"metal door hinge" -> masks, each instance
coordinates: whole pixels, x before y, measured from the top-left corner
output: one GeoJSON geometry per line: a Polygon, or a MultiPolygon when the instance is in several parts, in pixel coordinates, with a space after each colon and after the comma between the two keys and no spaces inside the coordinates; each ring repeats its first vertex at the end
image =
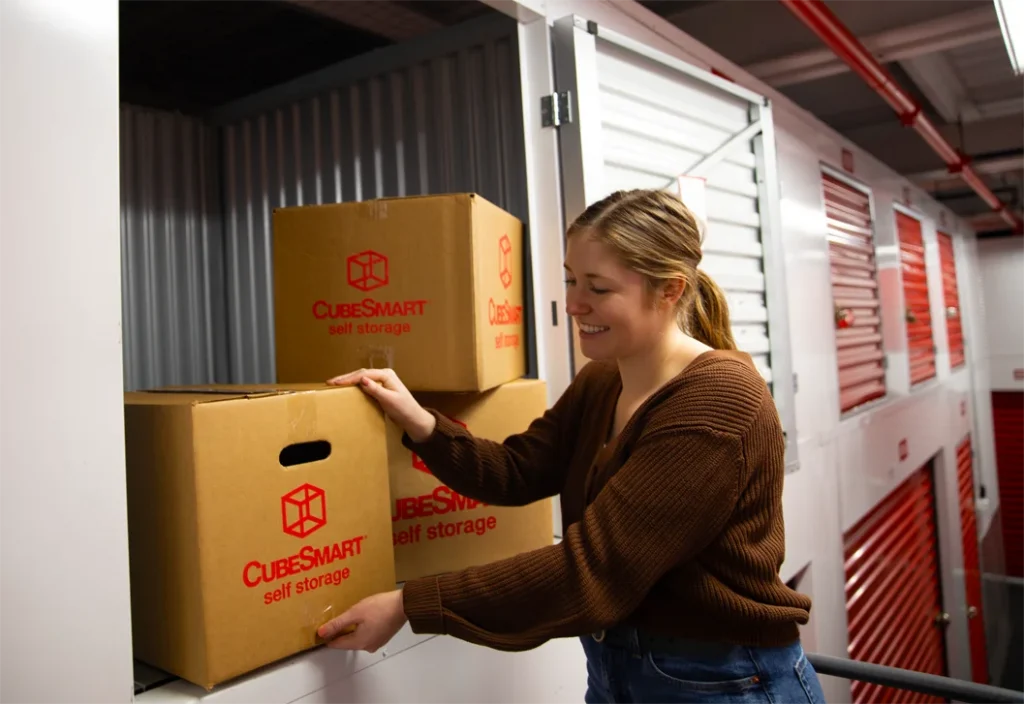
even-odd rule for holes
{"type": "Polygon", "coordinates": [[[571,95],[569,91],[565,91],[549,95],[541,98],[541,119],[543,127],[557,127],[563,124],[572,123],[571,95]]]}
{"type": "Polygon", "coordinates": [[[793,392],[795,395],[798,391],[798,374],[794,373],[793,376],[793,392]]]}

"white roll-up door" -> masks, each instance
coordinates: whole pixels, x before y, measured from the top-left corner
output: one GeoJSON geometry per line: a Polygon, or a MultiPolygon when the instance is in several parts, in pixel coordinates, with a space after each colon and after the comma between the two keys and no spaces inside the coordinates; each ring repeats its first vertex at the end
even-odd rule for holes
{"type": "MultiPolygon", "coordinates": [[[[778,228],[778,190],[770,106],[763,97],[704,71],[577,17],[568,17],[554,23],[555,56],[559,130],[566,222],[571,222],[588,205],[619,189],[661,188],[680,194],[706,227],[702,267],[727,293],[736,346],[750,354],[771,388],[788,435],[790,470],[796,461],[792,398],[794,390],[789,344],[785,283],[778,228]]],[[[585,362],[576,345],[577,367],[585,362]]]]}

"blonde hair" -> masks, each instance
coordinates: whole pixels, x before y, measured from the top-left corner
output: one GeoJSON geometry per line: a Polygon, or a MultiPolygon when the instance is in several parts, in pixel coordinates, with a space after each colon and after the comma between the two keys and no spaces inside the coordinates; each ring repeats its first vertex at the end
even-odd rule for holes
{"type": "Polygon", "coordinates": [[[684,279],[684,290],[676,305],[677,322],[682,330],[702,343],[719,350],[735,350],[727,302],[721,289],[706,273],[698,269],[702,256],[702,237],[696,218],[678,197],[662,190],[632,190],[616,192],[589,206],[568,228],[567,238],[585,232],[613,249],[628,268],[642,275],[651,290],[671,280],[684,279]]]}

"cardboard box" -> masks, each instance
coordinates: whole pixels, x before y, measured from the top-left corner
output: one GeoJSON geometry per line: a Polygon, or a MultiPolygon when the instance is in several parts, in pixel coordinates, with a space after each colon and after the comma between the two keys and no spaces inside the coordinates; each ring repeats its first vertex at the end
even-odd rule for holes
{"type": "Polygon", "coordinates": [[[316,382],[359,368],[393,368],[412,391],[482,391],[523,376],[526,368],[523,316],[522,225],[519,220],[475,194],[451,194],[277,209],[274,213],[274,284],[277,381],[282,382],[316,382]]]}
{"type": "MultiPolygon", "coordinates": [[[[486,505],[461,495],[444,485],[431,474],[421,459],[402,445],[400,428],[387,421],[396,574],[399,581],[439,574],[514,556],[553,543],[552,503],[549,498],[524,507],[499,507],[486,505]]],[[[518,380],[481,394],[415,394],[420,402],[463,424],[476,436],[501,442],[511,435],[523,431],[546,410],[546,387],[541,380],[518,380]]]]}
{"type": "Polygon", "coordinates": [[[378,407],[358,389],[318,387],[215,387],[204,392],[183,390],[125,393],[127,480],[134,657],[207,688],[318,644],[317,627],[366,596],[396,588],[391,542],[384,418],[378,407]]]}

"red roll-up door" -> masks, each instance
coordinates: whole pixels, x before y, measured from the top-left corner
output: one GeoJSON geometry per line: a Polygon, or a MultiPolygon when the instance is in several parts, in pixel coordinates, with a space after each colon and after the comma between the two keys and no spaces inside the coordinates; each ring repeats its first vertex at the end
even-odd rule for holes
{"type": "Polygon", "coordinates": [[[836,334],[841,413],[865,403],[886,395],[884,360],[873,230],[869,198],[867,194],[827,174],[822,174],[827,221],[836,334]]]}
{"type": "MultiPolygon", "coordinates": [[[[845,535],[845,565],[850,657],[855,660],[939,675],[946,675],[944,635],[941,620],[942,608],[932,469],[930,463],[912,475],[845,535]]],[[[860,682],[852,682],[853,701],[858,704],[872,702],[936,702],[940,699],[860,682]]]]}
{"type": "Polygon", "coordinates": [[[999,491],[1001,520],[1003,529],[1006,569],[1007,575],[1024,578],[1024,392],[1000,391],[992,393],[993,421],[999,491]]]}
{"type": "Polygon", "coordinates": [[[935,352],[925,262],[925,253],[920,221],[897,211],[896,216],[901,258],[901,269],[905,304],[911,384],[916,384],[932,378],[936,375],[935,352]]]}
{"type": "Polygon", "coordinates": [[[961,529],[966,597],[973,681],[987,685],[989,681],[986,638],[982,606],[982,585],[977,527],[975,511],[975,491],[971,440],[969,435],[957,449],[957,464],[961,529]]]}
{"type": "Polygon", "coordinates": [[[964,344],[955,260],[952,237],[946,233],[938,232],[937,236],[942,274],[945,312],[951,368],[957,368],[965,363],[964,344]]]}

